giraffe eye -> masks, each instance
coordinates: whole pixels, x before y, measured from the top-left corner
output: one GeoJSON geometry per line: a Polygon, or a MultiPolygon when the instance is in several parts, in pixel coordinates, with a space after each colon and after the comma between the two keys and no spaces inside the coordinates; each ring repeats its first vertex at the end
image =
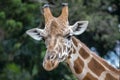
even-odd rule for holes
{"type": "Polygon", "coordinates": [[[66,37],[69,41],[71,39],[71,35],[67,35],[66,37]]]}

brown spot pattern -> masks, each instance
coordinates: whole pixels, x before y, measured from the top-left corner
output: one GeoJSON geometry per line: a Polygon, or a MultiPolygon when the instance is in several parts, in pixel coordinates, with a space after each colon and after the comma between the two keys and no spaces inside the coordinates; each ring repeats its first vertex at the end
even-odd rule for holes
{"type": "Polygon", "coordinates": [[[98,76],[100,76],[103,71],[105,71],[105,68],[97,61],[93,58],[92,58],[90,62],[88,64],[89,69],[93,72],[98,76]]]}
{"type": "Polygon", "coordinates": [[[109,74],[106,74],[106,76],[105,80],[119,80],[115,78],[111,75],[109,74]]]}
{"type": "Polygon", "coordinates": [[[69,55],[68,58],[69,59],[72,57],[69,55]]]}
{"type": "Polygon", "coordinates": [[[77,53],[76,52],[75,48],[73,48],[73,54],[77,53]]]}
{"type": "Polygon", "coordinates": [[[72,50],[70,50],[69,55],[73,54],[72,53],[72,50]]]}
{"type": "Polygon", "coordinates": [[[69,60],[71,58],[72,50],[70,50],[68,57],[69,60]]]}
{"type": "Polygon", "coordinates": [[[87,73],[87,75],[82,79],[85,80],[98,80],[98,79],[94,77],[94,76],[89,73],[87,73]]]}
{"type": "Polygon", "coordinates": [[[82,46],[79,51],[79,54],[85,59],[89,57],[89,54],[82,46]]]}
{"type": "Polygon", "coordinates": [[[113,67],[109,64],[103,59],[94,53],[92,53],[93,57],[94,57],[100,61],[100,63],[101,63],[105,66],[110,70],[118,74],[120,74],[119,70],[113,67]]]}
{"type": "Polygon", "coordinates": [[[83,61],[78,57],[74,62],[74,69],[77,74],[80,74],[82,72],[84,65],[83,61]]]}

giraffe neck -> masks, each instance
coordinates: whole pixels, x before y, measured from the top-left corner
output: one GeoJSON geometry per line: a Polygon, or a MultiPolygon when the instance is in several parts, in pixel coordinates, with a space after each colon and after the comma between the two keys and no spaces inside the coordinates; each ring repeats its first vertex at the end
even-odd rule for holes
{"type": "Polygon", "coordinates": [[[94,54],[81,42],[74,37],[70,38],[72,39],[72,42],[71,47],[67,61],[68,64],[72,71],[76,76],[79,80],[119,80],[120,71],[119,71],[116,69],[110,66],[106,61],[94,54]]]}

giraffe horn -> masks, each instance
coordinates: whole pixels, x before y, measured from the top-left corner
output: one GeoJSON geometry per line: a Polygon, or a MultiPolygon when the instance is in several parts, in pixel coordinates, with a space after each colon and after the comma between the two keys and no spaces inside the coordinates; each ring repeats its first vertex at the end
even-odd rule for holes
{"type": "Polygon", "coordinates": [[[65,22],[68,21],[68,3],[62,3],[62,7],[63,6],[61,14],[58,18],[64,20],[65,22]]]}
{"type": "Polygon", "coordinates": [[[50,4],[45,4],[43,7],[43,14],[45,18],[45,24],[50,21],[53,17],[53,16],[50,10],[49,5],[50,4]]]}

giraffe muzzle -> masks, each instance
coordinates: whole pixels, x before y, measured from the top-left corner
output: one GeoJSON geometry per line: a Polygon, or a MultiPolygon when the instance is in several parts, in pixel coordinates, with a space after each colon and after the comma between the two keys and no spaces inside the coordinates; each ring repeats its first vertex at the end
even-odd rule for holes
{"type": "Polygon", "coordinates": [[[53,61],[49,60],[44,60],[43,64],[43,68],[48,71],[50,71],[54,69],[58,66],[59,63],[58,60],[51,60],[53,61]]]}
{"type": "Polygon", "coordinates": [[[54,52],[53,51],[51,52],[48,51],[45,56],[43,64],[43,68],[48,71],[50,71],[54,69],[58,66],[59,62],[57,58],[57,54],[54,52]]]}

